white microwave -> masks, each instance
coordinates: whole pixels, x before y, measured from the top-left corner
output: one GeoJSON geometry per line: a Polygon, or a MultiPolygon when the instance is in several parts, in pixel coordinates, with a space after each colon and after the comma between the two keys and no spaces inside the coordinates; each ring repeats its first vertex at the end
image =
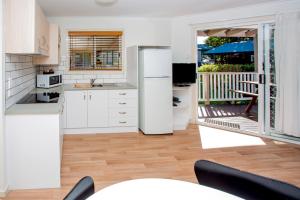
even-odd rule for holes
{"type": "Polygon", "coordinates": [[[61,85],[62,85],[62,75],[60,74],[38,74],[37,77],[37,87],[40,88],[50,88],[55,87],[61,85]]]}

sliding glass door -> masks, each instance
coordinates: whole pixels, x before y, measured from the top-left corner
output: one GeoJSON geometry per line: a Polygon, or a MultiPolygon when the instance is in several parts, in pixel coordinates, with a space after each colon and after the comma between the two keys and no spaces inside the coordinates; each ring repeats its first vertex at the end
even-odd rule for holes
{"type": "Polygon", "coordinates": [[[276,73],[274,43],[274,37],[275,31],[274,24],[262,24],[263,32],[262,30],[263,36],[263,74],[259,76],[259,80],[260,84],[264,84],[263,92],[262,96],[264,96],[263,102],[264,104],[264,130],[265,134],[270,135],[275,129],[275,119],[276,91],[276,73]]]}
{"type": "Polygon", "coordinates": [[[264,116],[262,122],[264,129],[264,134],[275,137],[280,138],[291,140],[299,140],[299,138],[291,136],[283,131],[278,131],[278,123],[280,123],[279,114],[280,101],[279,95],[279,81],[277,80],[279,76],[279,71],[277,68],[275,61],[275,50],[276,52],[275,43],[275,36],[276,30],[274,24],[264,24],[260,27],[262,28],[263,41],[262,45],[263,49],[263,56],[262,73],[259,77],[259,81],[261,86],[263,99],[261,102],[264,112],[264,116]]]}

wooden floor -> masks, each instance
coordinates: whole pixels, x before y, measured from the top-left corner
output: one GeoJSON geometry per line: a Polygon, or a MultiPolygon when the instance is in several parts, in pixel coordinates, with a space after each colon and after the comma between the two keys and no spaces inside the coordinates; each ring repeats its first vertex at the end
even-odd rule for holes
{"type": "Polygon", "coordinates": [[[86,135],[66,135],[64,139],[63,159],[62,168],[62,189],[15,191],[10,192],[6,199],[8,200],[17,199],[27,200],[44,199],[62,199],[71,188],[81,177],[89,175],[95,179],[96,191],[104,187],[124,180],[151,177],[168,178],[196,182],[196,180],[193,170],[194,162],[199,159],[207,159],[247,171],[285,181],[300,186],[300,147],[293,145],[280,143],[264,139],[266,145],[218,148],[203,149],[200,140],[198,126],[192,124],[187,130],[175,132],[174,135],[162,136],[147,136],[135,133],[86,135]]]}

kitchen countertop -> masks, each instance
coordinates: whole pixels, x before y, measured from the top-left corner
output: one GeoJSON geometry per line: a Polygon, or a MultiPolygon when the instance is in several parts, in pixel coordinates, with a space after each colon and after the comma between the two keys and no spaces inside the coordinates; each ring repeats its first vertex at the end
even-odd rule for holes
{"type": "Polygon", "coordinates": [[[16,104],[7,109],[5,113],[7,115],[48,115],[59,114],[61,110],[60,108],[62,107],[61,104],[57,103],[45,103],[41,104],[16,104]]]}
{"type": "Polygon", "coordinates": [[[37,88],[33,89],[30,93],[36,93],[53,92],[57,92],[61,94],[57,103],[46,103],[26,104],[15,104],[8,108],[5,113],[7,115],[47,115],[58,114],[62,111],[63,107],[64,98],[63,90],[63,86],[47,89],[37,88]]]}
{"type": "Polygon", "coordinates": [[[118,90],[133,89],[137,89],[137,87],[132,85],[128,83],[106,83],[102,85],[104,87],[82,88],[75,88],[73,84],[66,84],[61,86],[48,89],[38,88],[33,89],[30,93],[56,92],[60,93],[59,101],[57,103],[53,103],[21,104],[15,104],[6,110],[5,114],[8,115],[47,115],[58,114],[62,112],[64,101],[64,91],[90,90],[118,90]]]}
{"type": "Polygon", "coordinates": [[[64,91],[68,91],[85,90],[118,90],[133,89],[137,89],[137,87],[125,82],[126,83],[107,83],[101,84],[104,86],[100,87],[84,88],[76,88],[75,89],[74,84],[65,84],[64,87],[64,91]]]}

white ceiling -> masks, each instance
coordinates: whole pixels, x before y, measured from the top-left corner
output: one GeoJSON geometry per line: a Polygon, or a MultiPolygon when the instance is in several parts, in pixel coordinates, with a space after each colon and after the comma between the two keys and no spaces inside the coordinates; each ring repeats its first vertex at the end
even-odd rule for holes
{"type": "Polygon", "coordinates": [[[39,3],[48,16],[116,16],[139,17],[171,17],[218,10],[237,7],[256,4],[274,1],[276,0],[120,0],[115,4],[111,6],[100,6],[96,4],[94,0],[38,0],[39,3]]]}

